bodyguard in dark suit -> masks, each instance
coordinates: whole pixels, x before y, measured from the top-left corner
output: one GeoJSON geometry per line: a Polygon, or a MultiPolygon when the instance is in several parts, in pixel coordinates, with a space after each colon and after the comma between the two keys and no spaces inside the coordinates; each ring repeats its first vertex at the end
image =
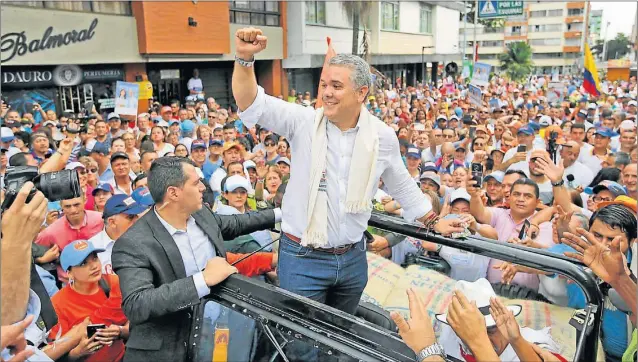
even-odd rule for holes
{"type": "Polygon", "coordinates": [[[230,275],[238,271],[227,263],[222,239],[232,239],[240,235],[272,227],[276,223],[274,211],[228,216],[215,215],[208,207],[201,205],[204,188],[190,160],[174,157],[165,157],[157,160],[152,164],[148,180],[148,186],[156,206],[139,220],[121,237],[115,242],[112,257],[113,268],[119,277],[123,298],[123,309],[130,322],[130,336],[126,346],[125,361],[183,361],[187,359],[187,345],[193,308],[201,298],[209,293],[210,287],[226,279],[230,275]]]}

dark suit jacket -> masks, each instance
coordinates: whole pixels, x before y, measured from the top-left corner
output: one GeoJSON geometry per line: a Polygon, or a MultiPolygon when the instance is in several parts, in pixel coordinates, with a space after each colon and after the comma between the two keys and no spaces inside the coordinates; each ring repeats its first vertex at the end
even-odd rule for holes
{"type": "MultiPolygon", "coordinates": [[[[187,349],[193,306],[199,304],[199,297],[192,277],[187,277],[181,255],[175,242],[152,209],[115,242],[112,254],[112,262],[115,273],[119,276],[123,300],[123,310],[130,322],[130,336],[126,345],[125,361],[185,361],[187,357],[187,349]]],[[[213,243],[218,255],[226,257],[222,239],[233,239],[241,235],[273,227],[275,219],[273,211],[226,216],[213,214],[205,205],[202,209],[192,215],[198,225],[213,243]]]]}

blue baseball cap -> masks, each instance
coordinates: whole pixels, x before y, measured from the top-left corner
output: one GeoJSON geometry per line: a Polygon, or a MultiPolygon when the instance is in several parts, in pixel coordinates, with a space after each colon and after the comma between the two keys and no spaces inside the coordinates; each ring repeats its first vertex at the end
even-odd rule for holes
{"type": "Polygon", "coordinates": [[[138,188],[134,190],[131,196],[135,201],[137,203],[145,208],[148,208],[154,205],[154,203],[155,203],[149,190],[147,187],[138,187],[138,188]]]}
{"type": "Polygon", "coordinates": [[[216,145],[223,146],[224,142],[221,140],[215,139],[211,139],[209,145],[210,146],[216,145]]]}
{"type": "Polygon", "coordinates": [[[174,124],[180,125],[180,121],[178,120],[171,120],[170,122],[169,120],[169,125],[171,126],[176,125],[174,124]]]}
{"type": "Polygon", "coordinates": [[[463,112],[462,108],[458,107],[457,106],[454,110],[455,113],[458,118],[462,117],[463,113],[463,112]]]}
{"type": "Polygon", "coordinates": [[[180,126],[182,132],[191,132],[195,129],[195,125],[191,120],[187,119],[183,121],[180,126]]]}
{"type": "Polygon", "coordinates": [[[592,189],[594,195],[604,190],[607,190],[613,194],[615,198],[619,196],[626,196],[627,193],[624,187],[616,182],[607,180],[602,181],[592,189]]]}
{"type": "Polygon", "coordinates": [[[104,219],[106,219],[112,216],[120,214],[133,215],[137,215],[145,211],[147,208],[139,204],[131,197],[127,195],[123,194],[117,194],[119,195],[114,195],[107,201],[102,215],[104,219]]]}
{"type": "Polygon", "coordinates": [[[60,255],[60,262],[62,269],[66,272],[71,268],[69,267],[77,266],[83,263],[86,258],[94,252],[98,253],[106,251],[101,248],[96,248],[93,243],[87,240],[76,240],[66,246],[62,251],[60,255]]]}
{"type": "Polygon", "coordinates": [[[191,149],[190,147],[191,152],[196,149],[199,148],[201,148],[205,150],[207,149],[207,146],[204,140],[198,139],[196,140],[194,140],[191,144],[191,149]]]}
{"type": "Polygon", "coordinates": [[[112,119],[116,119],[120,120],[120,118],[119,114],[115,113],[116,112],[113,112],[109,113],[107,117],[107,121],[110,121],[112,119]]]}
{"type": "Polygon", "coordinates": [[[110,152],[110,150],[107,144],[99,142],[97,142],[93,147],[90,152],[93,153],[98,153],[104,155],[108,155],[110,152]]]}
{"type": "Polygon", "coordinates": [[[107,183],[102,183],[97,186],[97,187],[93,189],[92,194],[94,196],[100,191],[108,192],[112,194],[114,193],[114,191],[111,185],[107,183]]]}
{"type": "Polygon", "coordinates": [[[236,190],[238,188],[242,188],[246,190],[247,190],[251,189],[249,181],[244,177],[239,175],[236,175],[228,177],[225,183],[225,191],[228,192],[232,192],[236,190]]]}
{"type": "Polygon", "coordinates": [[[538,123],[534,122],[529,122],[528,125],[530,127],[535,131],[539,131],[541,127],[542,126],[538,123]]]}
{"type": "Polygon", "coordinates": [[[587,118],[587,111],[582,109],[575,115],[578,117],[587,118]]]}
{"type": "Polygon", "coordinates": [[[418,148],[413,147],[409,147],[411,148],[408,148],[406,153],[406,157],[411,157],[420,159],[421,158],[421,154],[418,148]]]}
{"type": "Polygon", "coordinates": [[[154,116],[156,117],[152,117],[152,119],[151,119],[153,123],[158,123],[163,120],[162,117],[158,116],[154,116]]]}
{"type": "Polygon", "coordinates": [[[522,133],[528,135],[534,135],[534,129],[528,124],[518,129],[517,134],[517,135],[522,133]]]}
{"type": "Polygon", "coordinates": [[[597,128],[594,134],[596,135],[600,135],[604,137],[611,138],[617,136],[618,134],[611,129],[606,127],[600,127],[598,128],[597,128]]]}
{"type": "Polygon", "coordinates": [[[489,179],[493,179],[499,183],[502,183],[504,178],[505,173],[502,171],[495,171],[491,173],[484,177],[484,182],[485,182],[489,181],[489,179]]]}

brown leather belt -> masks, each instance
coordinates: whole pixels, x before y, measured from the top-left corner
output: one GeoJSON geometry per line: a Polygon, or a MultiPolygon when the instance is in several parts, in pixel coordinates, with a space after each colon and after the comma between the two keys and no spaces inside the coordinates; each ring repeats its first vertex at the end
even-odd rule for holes
{"type": "MultiPolygon", "coordinates": [[[[348,244],[340,247],[332,248],[319,248],[307,247],[313,250],[332,254],[339,255],[345,254],[347,252],[354,247],[356,243],[352,243],[354,244],[348,244]]],[[[284,232],[283,234],[289,239],[292,241],[301,245],[301,240],[297,237],[293,235],[284,232]]]]}

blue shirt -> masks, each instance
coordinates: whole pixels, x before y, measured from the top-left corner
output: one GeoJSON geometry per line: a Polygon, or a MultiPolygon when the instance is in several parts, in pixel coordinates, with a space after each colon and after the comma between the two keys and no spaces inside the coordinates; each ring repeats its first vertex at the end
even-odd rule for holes
{"type": "Polygon", "coordinates": [[[173,227],[160,216],[155,209],[153,211],[176,243],[182,258],[185,270],[187,276],[192,276],[199,298],[202,298],[210,293],[210,289],[205,282],[202,271],[205,267],[208,260],[217,256],[213,244],[208,237],[196,223],[191,215],[188,220],[186,230],[180,230],[173,227]]]}
{"type": "Polygon", "coordinates": [[[35,268],[50,298],[51,297],[60,290],[57,287],[55,278],[51,273],[44,269],[40,266],[36,264],[35,268]]]}
{"type": "Polygon", "coordinates": [[[210,178],[215,171],[222,165],[222,158],[220,157],[216,163],[211,162],[208,158],[206,160],[202,166],[202,171],[204,175],[205,180],[210,181],[210,178]]]}
{"type": "MultiPolygon", "coordinates": [[[[601,338],[604,352],[620,359],[628,346],[630,337],[627,330],[627,315],[623,312],[617,309],[605,297],[601,329],[601,338]]],[[[574,283],[567,283],[568,307],[576,309],[582,309],[586,307],[586,300],[585,295],[580,286],[574,283]]],[[[573,248],[563,244],[557,244],[547,249],[547,251],[557,254],[564,255],[563,252],[576,252],[573,248]]]]}

